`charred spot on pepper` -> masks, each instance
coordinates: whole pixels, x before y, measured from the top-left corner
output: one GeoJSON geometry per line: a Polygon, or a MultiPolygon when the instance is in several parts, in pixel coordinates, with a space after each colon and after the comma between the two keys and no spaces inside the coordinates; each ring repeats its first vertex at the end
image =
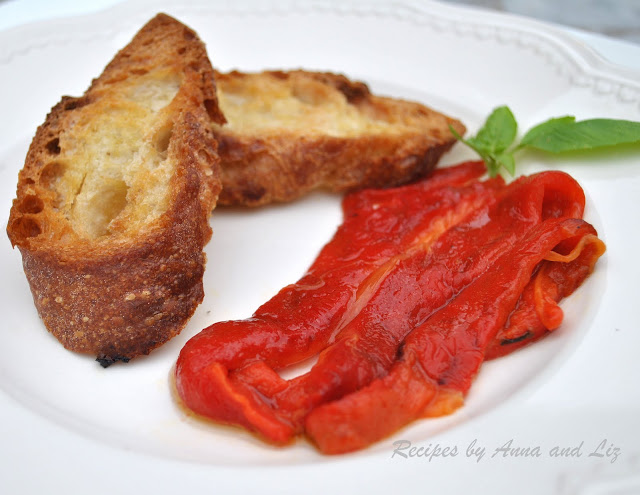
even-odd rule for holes
{"type": "Polygon", "coordinates": [[[405,343],[403,340],[398,347],[396,351],[396,354],[395,359],[398,360],[402,358],[404,353],[404,349],[405,343]]]}
{"type": "Polygon", "coordinates": [[[500,345],[503,346],[517,343],[522,341],[528,338],[533,337],[533,332],[529,331],[526,332],[520,336],[510,339],[505,339],[500,342],[500,345]]]}

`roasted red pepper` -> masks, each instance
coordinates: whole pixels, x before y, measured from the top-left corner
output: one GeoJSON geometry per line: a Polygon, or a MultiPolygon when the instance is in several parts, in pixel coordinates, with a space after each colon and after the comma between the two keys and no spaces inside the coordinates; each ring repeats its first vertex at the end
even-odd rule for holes
{"type": "Polygon", "coordinates": [[[433,229],[446,230],[455,220],[459,221],[483,201],[493,201],[492,189],[502,186],[502,180],[494,180],[482,185],[473,182],[486,171],[480,162],[470,162],[460,166],[436,172],[430,180],[406,188],[407,194],[398,194],[403,188],[387,191],[373,190],[347,196],[343,204],[345,220],[332,240],[325,246],[312,266],[299,282],[285,288],[259,308],[249,320],[222,322],[212,325],[190,340],[181,352],[176,367],[176,383],[178,391],[187,407],[198,413],[218,420],[242,425],[276,442],[286,442],[298,429],[288,421],[274,418],[273,408],[265,405],[264,389],[277,390],[287,386],[272,369],[279,369],[306,359],[320,352],[358,312],[391,265],[391,259],[412,245],[427,242],[433,229]],[[247,376],[251,377],[252,387],[245,386],[247,376]]]}
{"type": "Polygon", "coordinates": [[[477,181],[484,170],[481,164],[472,162],[436,172],[432,178],[413,185],[382,191],[364,191],[347,196],[344,202],[345,221],[302,280],[282,291],[247,320],[214,324],[189,341],[181,353],[176,366],[176,387],[187,407],[212,419],[244,426],[279,444],[304,430],[325,453],[336,453],[362,448],[418,417],[449,413],[460,404],[483,360],[505,354],[553,329],[562,317],[556,302],[570,293],[583,281],[604,249],[593,228],[581,220],[585,197],[576,182],[564,173],[549,172],[518,180],[507,186],[499,179],[477,181]],[[292,380],[281,379],[277,370],[321,352],[317,363],[308,373],[292,380]]]}
{"type": "Polygon", "coordinates": [[[535,341],[560,326],[563,316],[562,309],[556,304],[563,298],[567,297],[582,284],[591,272],[597,260],[605,252],[605,245],[594,235],[586,235],[578,239],[572,239],[573,242],[557,247],[550,257],[541,263],[526,287],[515,309],[510,316],[507,325],[499,331],[487,350],[485,358],[490,359],[503,356],[535,341]],[[565,255],[557,254],[559,247],[570,251],[565,255]]]}
{"type": "Polygon", "coordinates": [[[402,354],[390,372],[383,378],[341,399],[314,409],[306,418],[306,431],[325,453],[339,453],[359,449],[394,432],[398,428],[424,415],[439,389],[459,391],[464,396],[485,358],[485,351],[498,332],[506,323],[538,263],[561,241],[579,236],[596,234],[592,227],[579,219],[551,219],[528,231],[528,235],[496,261],[493,267],[467,287],[423,324],[414,329],[405,339],[402,354]]]}

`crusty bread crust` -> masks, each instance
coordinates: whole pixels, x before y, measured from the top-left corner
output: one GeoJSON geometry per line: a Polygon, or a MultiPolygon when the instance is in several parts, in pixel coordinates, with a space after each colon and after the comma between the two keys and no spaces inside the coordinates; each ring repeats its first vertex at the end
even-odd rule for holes
{"type": "Polygon", "coordinates": [[[274,202],[291,201],[317,187],[339,192],[368,187],[389,187],[409,182],[427,174],[455,142],[449,124],[461,134],[466,130],[461,122],[418,103],[373,95],[365,83],[352,81],[341,75],[296,70],[286,72],[280,71],[215,73],[221,108],[228,123],[224,125],[214,125],[214,133],[219,144],[223,178],[223,188],[218,204],[256,206],[274,202]],[[252,123],[252,107],[256,107],[255,120],[265,117],[264,125],[252,123]],[[322,129],[326,121],[328,129],[322,129]]]}
{"type": "MultiPolygon", "coordinates": [[[[211,122],[223,123],[224,119],[218,107],[213,71],[203,44],[192,30],[169,16],[159,14],[143,27],[128,45],[120,51],[81,98],[63,97],[37,131],[21,171],[7,229],[12,244],[19,247],[36,307],[46,327],[69,350],[96,355],[102,365],[148,353],[180,332],[203,298],[202,278],[205,262],[203,247],[212,235],[208,220],[221,188],[217,145],[211,131],[211,122]],[[175,93],[160,110],[139,110],[145,115],[152,115],[149,129],[139,129],[145,137],[139,144],[158,162],[153,165],[168,170],[168,181],[159,181],[157,196],[145,197],[144,178],[156,172],[141,172],[134,167],[113,183],[122,184],[130,180],[129,175],[142,174],[134,184],[125,183],[126,197],[116,189],[107,211],[96,211],[97,219],[86,226],[87,209],[75,211],[81,189],[88,187],[86,182],[74,182],[66,176],[82,165],[74,164],[68,148],[85,149],[86,130],[80,131],[82,121],[87,129],[110,108],[137,108],[154,101],[153,84],[142,104],[136,101],[138,91],[147,90],[147,77],[153,83],[153,74],[160,74],[163,81],[176,81],[175,93]],[[130,102],[123,102],[120,92],[123,86],[132,91],[130,102]],[[78,186],[78,190],[70,192],[62,187],[66,183],[78,186]]],[[[99,195],[83,200],[108,203],[111,192],[107,190],[103,198],[99,195]]],[[[90,131],[109,143],[118,136],[104,135],[99,129],[90,131]]],[[[107,155],[118,153],[118,148],[101,149],[107,155]]],[[[109,161],[104,174],[113,174],[114,166],[109,161]]]]}

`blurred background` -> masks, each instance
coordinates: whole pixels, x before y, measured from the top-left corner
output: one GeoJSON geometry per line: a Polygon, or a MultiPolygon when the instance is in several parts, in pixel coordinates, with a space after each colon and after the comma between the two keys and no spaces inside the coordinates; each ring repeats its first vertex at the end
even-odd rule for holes
{"type": "Polygon", "coordinates": [[[545,21],[572,27],[640,44],[640,0],[444,0],[448,3],[464,4],[531,17],[545,21]]]}
{"type": "MultiPolygon", "coordinates": [[[[439,0],[445,3],[464,4],[486,9],[521,15],[594,33],[601,34],[616,39],[640,44],[640,0],[439,0]]],[[[98,11],[124,0],[0,0],[0,30],[36,20],[77,14],[79,10],[83,12],[98,11]]],[[[217,0],[222,2],[234,0],[217,0]]]]}

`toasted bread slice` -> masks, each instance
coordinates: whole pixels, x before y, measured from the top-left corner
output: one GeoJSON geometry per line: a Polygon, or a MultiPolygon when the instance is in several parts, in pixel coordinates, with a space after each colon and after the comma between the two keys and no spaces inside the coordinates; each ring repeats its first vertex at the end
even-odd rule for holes
{"type": "Polygon", "coordinates": [[[46,327],[70,350],[94,354],[103,365],[145,354],[175,336],[184,326],[203,298],[202,278],[205,262],[203,247],[212,234],[208,221],[221,187],[217,145],[211,131],[211,123],[225,121],[218,107],[213,72],[204,45],[192,30],[167,15],[159,14],[141,29],[129,44],[119,52],[81,98],[63,97],[36,132],[21,172],[7,230],[12,244],[19,247],[35,304],[46,327]]]}
{"type": "Polygon", "coordinates": [[[272,202],[291,201],[316,188],[325,188],[335,191],[346,191],[360,188],[393,186],[408,182],[424,175],[432,169],[440,158],[455,142],[449,124],[461,134],[466,130],[461,122],[418,103],[373,95],[364,83],[351,81],[342,75],[295,70],[254,73],[215,73],[220,107],[227,121],[226,125],[214,125],[214,132],[219,145],[223,178],[223,187],[219,204],[257,206],[272,202]]]}

